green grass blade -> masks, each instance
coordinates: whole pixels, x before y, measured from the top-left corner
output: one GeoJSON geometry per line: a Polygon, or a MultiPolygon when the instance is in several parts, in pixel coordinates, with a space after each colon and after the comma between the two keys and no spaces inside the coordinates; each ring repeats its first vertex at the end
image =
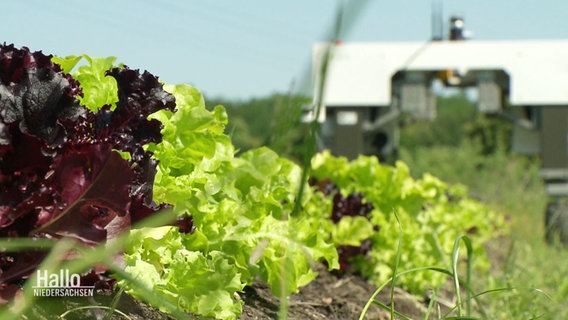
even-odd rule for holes
{"type": "Polygon", "coordinates": [[[116,310],[118,304],[124,292],[124,288],[120,288],[113,298],[109,307],[110,307],[109,312],[108,311],[103,320],[111,320],[112,313],[116,310]]]}
{"type": "Polygon", "coordinates": [[[390,296],[391,308],[391,320],[395,319],[395,310],[394,292],[397,275],[398,269],[400,262],[402,250],[402,234],[403,230],[402,225],[398,216],[397,212],[393,208],[393,212],[397,222],[399,228],[399,232],[397,242],[397,248],[393,270],[393,274],[391,284],[390,296]]]}
{"type": "MultiPolygon", "coordinates": [[[[26,311],[31,308],[36,298],[33,293],[33,284],[37,282],[37,275],[35,272],[26,282],[23,289],[22,296],[17,298],[12,308],[3,309],[0,313],[0,319],[21,319],[26,311]]],[[[66,255],[66,253],[73,249],[76,244],[75,241],[68,239],[62,239],[55,244],[50,252],[40,265],[38,269],[42,270],[46,270],[49,272],[53,272],[60,264],[61,257],[66,255]]]]}
{"type": "Polygon", "coordinates": [[[429,299],[428,307],[425,315],[424,320],[428,320],[430,317],[430,313],[431,315],[434,306],[434,302],[436,301],[438,295],[438,291],[437,290],[433,290],[432,295],[429,299]]]}
{"type": "MultiPolygon", "coordinates": [[[[401,313],[395,310],[394,311],[394,306],[390,307],[378,301],[374,300],[373,303],[374,304],[385,310],[389,311],[390,313],[395,315],[405,320],[412,320],[412,319],[401,313]]],[[[392,319],[392,316],[391,317],[392,319]]]]}
{"type": "MultiPolygon", "coordinates": [[[[376,296],[389,284],[393,281],[393,277],[391,277],[378,287],[373,293],[363,308],[360,315],[358,319],[363,320],[368,310],[375,300],[376,296]]],[[[414,268],[399,272],[397,276],[400,276],[416,272],[428,271],[432,271],[442,273],[451,277],[454,274],[450,271],[442,268],[429,266],[430,267],[422,267],[414,268]]]]}
{"type": "MultiPolygon", "coordinates": [[[[463,312],[462,307],[462,301],[460,289],[460,280],[458,276],[458,271],[460,244],[461,240],[466,246],[467,252],[466,269],[466,285],[469,289],[471,286],[471,279],[472,257],[473,251],[471,241],[467,236],[461,235],[456,238],[452,252],[452,275],[456,297],[457,303],[457,309],[458,317],[461,317],[463,312]]],[[[468,297],[466,301],[467,305],[466,307],[467,311],[467,315],[470,316],[472,312],[471,298],[469,290],[466,290],[468,297]]]]}
{"type": "MultiPolygon", "coordinates": [[[[111,241],[107,243],[102,243],[94,247],[89,247],[70,238],[63,238],[56,241],[45,239],[4,239],[0,241],[0,249],[4,251],[35,250],[42,250],[51,249],[48,255],[37,268],[39,270],[46,270],[50,273],[63,269],[68,269],[70,273],[80,273],[89,269],[98,264],[104,264],[110,267],[115,263],[111,259],[122,250],[127,240],[129,234],[127,231],[111,241]],[[70,252],[79,253],[82,258],[65,261],[63,260],[70,252]]],[[[8,308],[0,309],[0,319],[21,319],[26,311],[33,306],[33,301],[36,299],[33,294],[33,284],[37,282],[37,275],[33,273],[24,286],[21,299],[15,302],[14,307],[8,308]]],[[[170,210],[166,210],[153,215],[134,225],[133,228],[150,227],[156,227],[170,224],[176,217],[174,212],[170,210]]]]}
{"type": "MultiPolygon", "coordinates": [[[[60,315],[59,316],[60,319],[64,319],[71,313],[83,310],[96,309],[108,310],[109,314],[116,313],[120,315],[129,320],[132,320],[132,318],[128,316],[128,315],[121,311],[112,307],[102,306],[80,306],[82,307],[77,307],[69,310],[60,315]]],[[[106,316],[105,319],[107,318],[106,316]]]]}
{"type": "Polygon", "coordinates": [[[136,292],[143,297],[145,301],[148,301],[150,305],[160,305],[167,309],[169,315],[177,319],[187,319],[189,315],[179,310],[178,306],[172,304],[168,301],[163,299],[150,288],[149,288],[143,283],[126,272],[117,266],[113,266],[110,271],[120,276],[120,278],[124,279],[128,281],[129,286],[136,288],[136,292]]]}
{"type": "Polygon", "coordinates": [[[29,249],[40,251],[52,249],[55,245],[56,241],[48,239],[32,238],[4,238],[0,240],[0,252],[17,251],[29,249]]]}

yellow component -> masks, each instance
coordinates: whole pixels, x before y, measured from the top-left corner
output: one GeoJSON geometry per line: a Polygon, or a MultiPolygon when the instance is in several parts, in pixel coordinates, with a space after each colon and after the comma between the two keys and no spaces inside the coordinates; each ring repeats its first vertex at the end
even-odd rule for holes
{"type": "Polygon", "coordinates": [[[455,77],[454,72],[453,70],[447,69],[438,72],[437,78],[445,83],[447,83],[450,78],[454,78],[455,77]]]}

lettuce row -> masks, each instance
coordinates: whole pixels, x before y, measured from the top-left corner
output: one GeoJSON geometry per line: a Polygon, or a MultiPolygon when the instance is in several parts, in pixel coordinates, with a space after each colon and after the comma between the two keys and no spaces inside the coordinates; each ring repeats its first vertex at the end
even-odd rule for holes
{"type": "MultiPolygon", "coordinates": [[[[162,235],[158,245],[149,245],[156,240],[133,238],[126,254],[127,271],[133,274],[153,274],[151,287],[164,293],[164,297],[187,311],[223,319],[237,318],[243,303],[234,296],[258,277],[268,284],[276,295],[293,293],[318,275],[312,270],[311,262],[325,259],[331,268],[337,268],[337,254],[333,245],[325,242],[326,236],[318,227],[318,218],[305,215],[290,217],[300,182],[300,167],[266,148],[249,151],[237,158],[230,138],[223,132],[228,118],[222,105],[207,111],[202,95],[195,88],[185,85],[165,86],[176,98],[176,112],[159,112],[151,116],[164,124],[162,143],[149,145],[147,149],[159,162],[154,184],[154,202],[171,204],[178,215],[191,215],[195,228],[193,233],[180,233],[174,227],[162,235]],[[188,267],[186,260],[191,261],[192,267],[188,267]]],[[[309,200],[309,194],[305,193],[304,201],[309,200]]]]}
{"type": "MultiPolygon", "coordinates": [[[[333,242],[337,245],[361,245],[363,239],[370,239],[372,243],[371,251],[364,257],[353,260],[354,269],[370,279],[375,285],[381,285],[392,276],[400,229],[394,214],[398,216],[402,229],[402,246],[399,270],[406,270],[420,267],[433,266],[451,269],[451,252],[457,236],[466,234],[472,238],[474,246],[474,265],[480,272],[489,268],[487,256],[484,250],[484,243],[499,234],[507,232],[505,221],[502,217],[480,203],[468,197],[466,187],[458,185],[451,186],[426,173],[421,179],[412,179],[408,167],[402,162],[396,162],[395,166],[380,165],[376,157],[361,156],[350,162],[346,158],[332,156],[328,151],[315,156],[312,161],[312,175],[317,179],[328,179],[335,183],[343,194],[362,193],[365,201],[371,202],[374,208],[371,212],[370,220],[358,217],[357,223],[353,221],[343,224],[324,224],[329,231],[333,242]]],[[[422,272],[399,277],[399,285],[414,293],[423,294],[426,289],[440,287],[446,279],[442,274],[433,272],[422,272]]],[[[325,208],[324,202],[330,207],[331,197],[311,197],[314,202],[313,207],[325,208]]]]}
{"type": "MultiPolygon", "coordinates": [[[[224,319],[235,319],[240,315],[243,301],[238,298],[238,292],[258,278],[266,282],[276,295],[285,296],[296,291],[316,277],[311,263],[324,259],[331,268],[337,268],[337,252],[332,244],[325,241],[327,237],[318,226],[321,217],[304,214],[290,218],[301,181],[300,168],[265,147],[235,157],[235,149],[229,136],[224,133],[228,118],[222,105],[208,110],[199,91],[188,85],[166,86],[167,95],[156,91],[156,99],[162,99],[169,107],[131,123],[132,134],[152,143],[144,144],[143,150],[123,148],[131,153],[120,153],[127,159],[141,155],[150,155],[155,171],[151,192],[153,203],[170,206],[180,218],[191,216],[191,226],[185,229],[172,227],[132,229],[124,254],[125,271],[161,297],[148,302],[165,311],[173,304],[183,311],[224,319]],[[160,138],[137,133],[137,126],[160,128],[160,138]],[[175,98],[175,111],[170,102],[170,95],[175,98]]],[[[114,113],[116,121],[120,124],[123,106],[121,102],[130,98],[120,88],[146,85],[137,80],[132,84],[120,76],[108,77],[108,70],[113,70],[116,58],[94,58],[84,55],[53,59],[67,72],[72,72],[83,58],[85,62],[73,72],[73,77],[79,80],[82,93],[78,100],[92,112],[114,113]]],[[[134,296],[144,299],[143,289],[116,275],[119,284],[134,296]]],[[[142,110],[148,109],[145,99],[140,99],[142,110]]],[[[310,195],[307,191],[302,200],[308,204],[310,195]]]]}
{"type": "MultiPolygon", "coordinates": [[[[356,246],[370,239],[373,247],[369,254],[353,262],[357,270],[379,285],[391,275],[399,231],[393,212],[397,213],[403,229],[402,269],[449,264],[450,250],[456,235],[467,233],[474,239],[478,267],[486,268],[482,244],[504,226],[502,218],[467,196],[467,190],[459,186],[449,186],[428,174],[419,180],[411,179],[408,167],[399,161],[394,167],[380,165],[374,157],[361,157],[351,162],[325,152],[314,157],[312,175],[317,179],[331,179],[345,195],[360,191],[373,206],[370,221],[362,217],[345,217],[336,225],[329,219],[332,206],[330,197],[306,187],[302,200],[303,211],[297,216],[291,216],[301,180],[300,167],[266,148],[247,151],[237,158],[231,139],[225,132],[227,114],[221,105],[208,110],[199,91],[188,85],[167,86],[163,88],[175,97],[175,112],[164,110],[152,114],[144,124],[162,123],[162,139],[145,145],[143,154],[150,154],[157,163],[153,187],[153,201],[158,204],[169,204],[180,217],[191,215],[194,227],[185,230],[169,227],[133,230],[125,251],[125,270],[160,296],[162,301],[149,301],[164,311],[172,304],[185,311],[223,319],[235,319],[240,315],[243,303],[238,297],[238,292],[258,278],[266,282],[277,296],[290,294],[316,277],[311,263],[323,259],[331,269],[338,269],[337,247],[344,245],[356,246]]],[[[116,109],[120,99],[115,78],[103,76],[114,63],[114,58],[86,58],[88,64],[79,67],[73,77],[79,79],[84,95],[79,99],[90,111],[105,104],[110,111],[116,109]]],[[[433,272],[398,279],[408,289],[417,292],[442,283],[443,278],[433,272]]],[[[66,71],[72,69],[78,61],[75,56],[58,61],[66,71]]],[[[135,296],[143,297],[127,280],[119,278],[119,284],[135,296]]]]}

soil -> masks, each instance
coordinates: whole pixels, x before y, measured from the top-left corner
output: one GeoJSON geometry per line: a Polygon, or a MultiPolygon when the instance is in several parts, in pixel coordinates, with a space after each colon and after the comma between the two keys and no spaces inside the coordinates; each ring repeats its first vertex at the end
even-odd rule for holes
{"type": "MultiPolygon", "coordinates": [[[[288,313],[288,319],[325,320],[337,320],[358,319],[362,310],[377,288],[360,277],[353,275],[345,275],[339,278],[330,273],[322,266],[318,268],[319,276],[307,286],[301,289],[299,293],[290,297],[288,313]]],[[[246,289],[244,296],[245,305],[240,319],[246,320],[277,319],[277,315],[279,306],[278,299],[272,295],[269,288],[260,282],[246,289]]],[[[427,309],[424,302],[398,288],[395,288],[395,302],[396,310],[413,319],[423,319],[427,309]]],[[[372,304],[366,314],[366,319],[390,319],[390,313],[372,304]]],[[[390,305],[390,289],[385,289],[375,298],[386,305],[390,305]]]]}
{"type": "MultiPolygon", "coordinates": [[[[339,277],[330,273],[322,266],[317,266],[319,276],[297,294],[290,297],[289,301],[288,318],[303,320],[341,320],[358,319],[363,308],[377,288],[366,282],[363,278],[350,274],[339,277]]],[[[106,312],[102,310],[78,310],[68,314],[63,318],[56,316],[82,305],[89,304],[111,305],[113,295],[96,295],[95,300],[88,301],[84,298],[74,300],[70,299],[63,302],[44,304],[39,301],[27,315],[29,319],[104,319],[106,312]]],[[[269,289],[265,284],[258,282],[247,288],[238,296],[245,301],[241,320],[251,320],[277,319],[280,304],[278,298],[274,297],[269,289]]],[[[149,319],[165,320],[172,318],[165,314],[156,310],[129,296],[123,294],[116,308],[134,320],[149,319]]],[[[427,308],[426,300],[409,294],[395,287],[395,309],[411,319],[423,319],[427,308]]],[[[390,313],[372,304],[367,313],[366,319],[390,320],[390,313]]],[[[375,298],[386,305],[390,304],[390,289],[386,288],[375,298]]],[[[126,319],[121,315],[114,313],[111,319],[126,319]]],[[[188,315],[188,319],[205,319],[201,317],[188,315]]]]}

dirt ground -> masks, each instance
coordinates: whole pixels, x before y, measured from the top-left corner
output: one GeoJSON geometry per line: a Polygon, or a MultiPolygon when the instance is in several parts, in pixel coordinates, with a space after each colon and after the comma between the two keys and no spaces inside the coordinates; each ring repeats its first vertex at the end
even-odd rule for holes
{"type": "MultiPolygon", "coordinates": [[[[322,266],[318,266],[319,276],[307,286],[301,289],[299,293],[290,297],[289,303],[288,318],[292,320],[341,320],[358,319],[362,309],[372,295],[376,288],[360,277],[352,275],[337,277],[329,272],[322,266]]],[[[259,282],[248,288],[239,296],[245,301],[242,315],[239,319],[248,320],[277,319],[279,307],[278,299],[274,297],[267,286],[259,282]]],[[[83,310],[70,313],[63,318],[58,316],[66,311],[86,304],[85,298],[75,300],[59,301],[55,304],[42,304],[40,300],[27,315],[28,319],[92,319],[96,320],[103,319],[106,313],[102,310],[83,310]]],[[[164,320],[172,318],[126,295],[122,296],[116,308],[135,320],[150,319],[164,320]]],[[[426,311],[426,303],[421,299],[396,288],[395,293],[395,309],[413,319],[423,319],[426,311]]],[[[390,313],[373,305],[368,311],[366,319],[390,319],[390,313]]],[[[111,305],[112,295],[107,296],[97,295],[95,298],[97,303],[107,306],[111,305]]],[[[386,288],[376,299],[388,305],[390,300],[390,289],[386,288]]],[[[125,319],[125,317],[115,313],[110,319],[125,319]]],[[[188,319],[204,319],[206,318],[188,315],[188,319]]]]}
{"type": "MultiPolygon", "coordinates": [[[[319,267],[319,277],[290,298],[288,314],[289,319],[324,320],[339,320],[358,319],[363,308],[376,289],[360,277],[352,275],[346,275],[339,278],[331,274],[325,268],[319,267]]],[[[271,295],[269,288],[261,284],[256,284],[246,290],[244,296],[245,305],[240,319],[247,320],[276,319],[279,307],[278,300],[271,295]]],[[[426,311],[425,303],[418,298],[395,287],[395,309],[413,319],[423,319],[426,311]]],[[[368,311],[366,319],[390,319],[390,313],[373,304],[368,311]]],[[[390,289],[385,289],[377,296],[378,300],[388,305],[390,300],[390,289]]]]}

